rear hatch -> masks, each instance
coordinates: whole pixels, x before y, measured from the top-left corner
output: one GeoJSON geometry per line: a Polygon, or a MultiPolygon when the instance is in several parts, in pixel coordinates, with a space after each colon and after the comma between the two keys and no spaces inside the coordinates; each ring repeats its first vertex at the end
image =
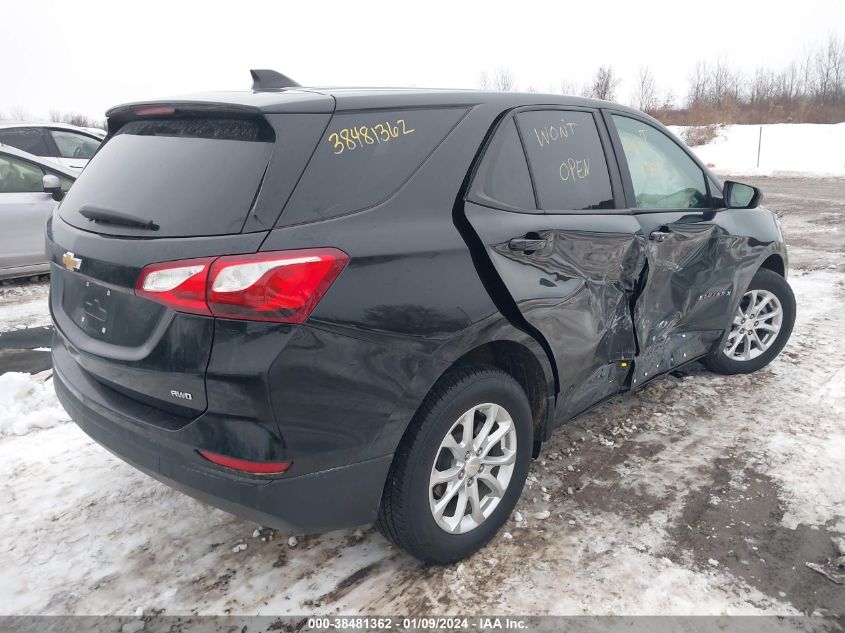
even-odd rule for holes
{"type": "Polygon", "coordinates": [[[278,215],[290,192],[284,190],[297,180],[330,115],[232,113],[146,105],[137,112],[119,112],[119,127],[110,117],[111,134],[61,204],[48,229],[48,243],[53,264],[50,305],[62,346],[90,376],[130,397],[174,414],[164,426],[178,426],[180,416],[185,423],[206,409],[205,373],[214,340],[214,317],[175,310],[138,295],[135,289],[143,269],[152,263],[256,252],[267,231],[244,231],[245,223],[261,224],[255,210],[260,207],[278,215]],[[302,144],[303,128],[310,131],[311,140],[297,149],[283,143],[287,157],[279,156],[278,136],[296,128],[289,136],[302,144]],[[269,167],[282,158],[286,169],[276,170],[275,182],[268,182],[269,167]],[[264,191],[273,198],[259,203],[264,191]]]}

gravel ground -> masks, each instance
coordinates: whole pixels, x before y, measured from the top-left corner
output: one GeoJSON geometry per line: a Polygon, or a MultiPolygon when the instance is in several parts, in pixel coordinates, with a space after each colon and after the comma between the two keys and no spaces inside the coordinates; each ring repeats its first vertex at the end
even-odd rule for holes
{"type": "MultiPolygon", "coordinates": [[[[766,191],[765,204],[780,214],[790,248],[791,278],[800,309],[793,337],[779,359],[755,375],[727,377],[710,374],[695,366],[656,381],[642,391],[605,404],[558,431],[532,466],[528,485],[510,521],[489,546],[460,565],[427,568],[394,549],[371,528],[292,538],[198,503],[142,475],[109,454],[56,414],[47,371],[21,381],[19,373],[0,376],[0,389],[19,389],[40,415],[37,430],[0,437],[0,534],[0,614],[131,614],[137,612],[175,614],[472,614],[845,614],[845,588],[807,565],[835,574],[836,539],[845,538],[845,341],[845,180],[761,178],[751,180],[766,191]]],[[[0,332],[47,323],[45,281],[0,285],[0,332]]],[[[0,367],[20,371],[44,344],[42,332],[0,335],[0,367]]]]}

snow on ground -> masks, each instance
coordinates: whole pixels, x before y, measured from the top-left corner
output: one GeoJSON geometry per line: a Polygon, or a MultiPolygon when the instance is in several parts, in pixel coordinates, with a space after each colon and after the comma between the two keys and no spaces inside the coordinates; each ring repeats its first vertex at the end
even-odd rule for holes
{"type": "MultiPolygon", "coordinates": [[[[788,176],[786,175],[845,176],[845,123],[833,124],[782,124],[754,125],[727,125],[720,128],[717,137],[710,143],[692,148],[705,164],[710,164],[717,173],[788,176]],[[760,160],[757,164],[758,140],[760,147],[760,160]]],[[[672,130],[678,135],[683,128],[675,125],[672,130]]]]}
{"type": "Polygon", "coordinates": [[[45,283],[25,283],[21,284],[6,281],[0,283],[0,332],[44,325],[48,325],[50,321],[48,306],[48,299],[49,285],[45,283]]]}
{"type": "MultiPolygon", "coordinates": [[[[799,235],[790,278],[800,306],[794,334],[781,356],[766,369],[748,376],[718,376],[696,366],[659,379],[639,392],[611,401],[558,430],[535,462],[517,511],[490,545],[466,561],[447,567],[425,567],[392,547],[371,528],[290,538],[190,499],[141,474],[88,439],[74,424],[26,425],[27,433],[0,437],[0,614],[134,614],[138,609],[169,614],[527,614],[750,614],[843,613],[843,589],[805,566],[807,562],[823,564],[837,554],[830,537],[845,536],[845,410],[845,270],[827,262],[845,248],[828,230],[845,197],[844,183],[769,181],[765,185],[789,235],[799,235]]],[[[0,375],[0,395],[10,386],[29,401],[3,395],[28,416],[56,413],[49,380],[0,375]]],[[[8,287],[0,290],[0,329],[45,320],[44,283],[18,293],[31,312],[7,300],[8,287]]]]}
{"type": "Polygon", "coordinates": [[[21,372],[8,372],[0,375],[0,437],[7,435],[23,435],[38,429],[46,429],[69,420],[68,416],[57,400],[52,383],[50,371],[32,375],[21,372]]]}

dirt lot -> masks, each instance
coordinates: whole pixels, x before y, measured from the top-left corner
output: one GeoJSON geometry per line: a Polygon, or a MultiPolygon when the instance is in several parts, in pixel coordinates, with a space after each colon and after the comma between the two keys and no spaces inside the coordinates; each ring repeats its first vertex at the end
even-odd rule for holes
{"type": "MultiPolygon", "coordinates": [[[[714,376],[695,366],[601,407],[558,431],[533,466],[525,493],[509,523],[488,547],[464,563],[444,568],[423,566],[391,547],[371,528],[290,539],[196,502],[144,476],[100,448],[56,412],[46,371],[34,378],[40,430],[0,437],[0,534],[0,614],[131,614],[135,612],[266,614],[341,613],[659,614],[845,613],[845,587],[806,566],[809,561],[835,573],[828,561],[840,555],[832,538],[845,538],[845,185],[845,180],[762,178],[754,181],[766,191],[765,204],[779,213],[790,245],[791,279],[800,309],[793,337],[777,362],[753,376],[714,376]]],[[[0,287],[0,331],[47,323],[44,281],[10,284],[0,287]]],[[[0,335],[0,372],[38,361],[42,335],[36,331],[14,335],[27,344],[0,335]]]]}

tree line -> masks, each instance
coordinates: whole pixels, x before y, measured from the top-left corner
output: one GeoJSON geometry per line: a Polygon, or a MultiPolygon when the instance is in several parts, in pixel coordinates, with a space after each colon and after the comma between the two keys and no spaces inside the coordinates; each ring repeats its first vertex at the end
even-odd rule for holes
{"type": "MultiPolygon", "coordinates": [[[[106,129],[106,119],[98,119],[76,112],[65,112],[55,109],[50,109],[47,119],[50,122],[56,122],[69,124],[81,127],[86,127],[106,129]]],[[[10,111],[7,118],[3,112],[0,112],[0,120],[7,119],[17,121],[40,121],[43,117],[34,116],[23,107],[17,106],[10,111]]]]}
{"type": "MultiPolygon", "coordinates": [[[[764,123],[787,122],[832,123],[845,121],[845,36],[838,37],[831,34],[825,42],[805,49],[801,56],[782,68],[758,67],[747,73],[724,58],[713,61],[698,61],[687,77],[686,94],[679,99],[672,91],[662,91],[650,66],[640,66],[627,99],[618,91],[623,79],[612,65],[599,66],[587,83],[579,85],[575,82],[563,81],[549,87],[549,93],[569,94],[613,101],[623,101],[654,116],[666,124],[699,126],[723,123],[764,123]]],[[[510,69],[502,67],[481,73],[478,87],[489,90],[512,91],[517,89],[516,77],[510,69]]],[[[527,86],[526,92],[538,92],[533,86],[527,86]]]]}

